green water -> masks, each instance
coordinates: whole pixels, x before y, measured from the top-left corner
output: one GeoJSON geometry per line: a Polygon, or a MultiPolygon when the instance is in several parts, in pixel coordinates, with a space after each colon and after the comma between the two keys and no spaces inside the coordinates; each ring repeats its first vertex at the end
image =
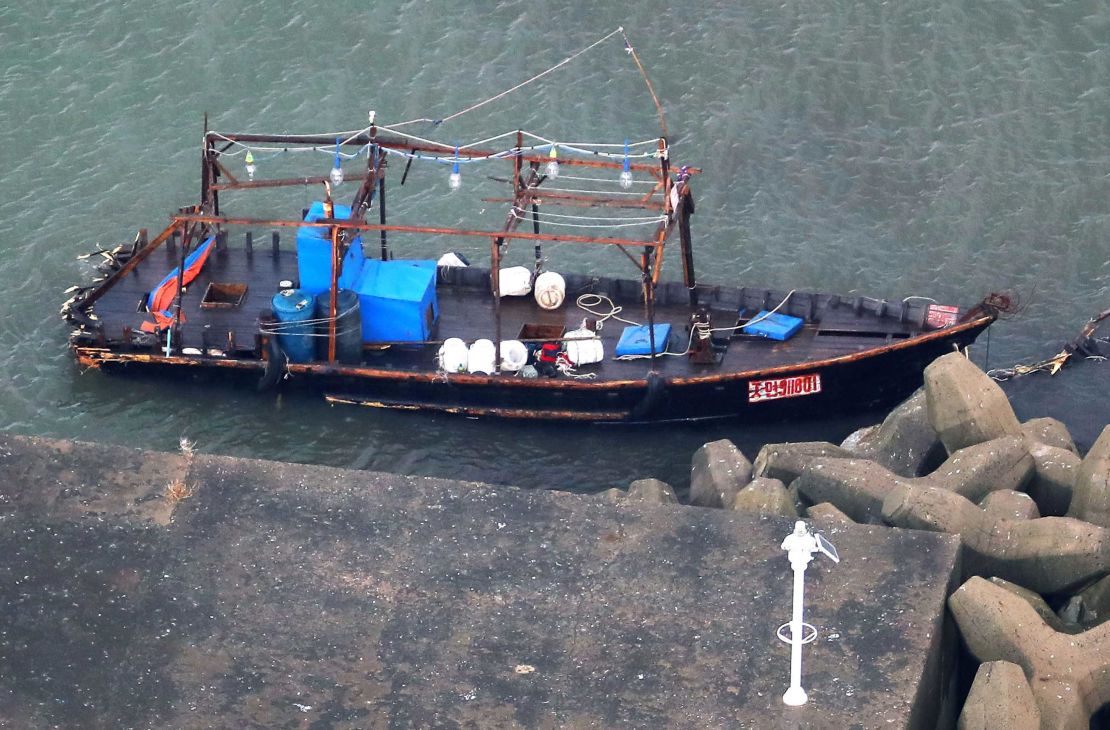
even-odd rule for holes
{"type": "MultiPolygon", "coordinates": [[[[275,132],[360,129],[372,108],[381,122],[447,115],[546,68],[624,24],[664,103],[676,163],[701,166],[694,224],[702,280],[901,297],[912,293],[969,305],[991,290],[1011,289],[1025,306],[1019,316],[995,326],[989,348],[993,367],[1050,356],[1110,299],[1110,12],[1102,2],[888,2],[602,3],[366,3],[15,2],[0,10],[0,429],[169,449],[184,435],[205,451],[522,484],[592,489],[651,475],[682,484],[693,448],[712,438],[731,437],[751,453],[766,440],[840,438],[868,417],[757,429],[737,423],[681,428],[611,431],[483,422],[333,408],[308,397],[276,396],[172,382],[138,382],[79,372],[66,350],[66,328],[56,314],[65,288],[93,274],[77,254],[131,239],[139,226],[160,231],[170,210],[195,201],[199,191],[198,153],[204,112],[217,130],[275,132]]],[[[617,38],[532,86],[440,127],[413,129],[451,144],[521,127],[553,139],[618,141],[656,136],[655,109],[617,38]]],[[[1055,379],[1032,378],[1006,386],[1021,416],[1054,415],[1087,445],[1110,418],[1110,366],[1085,362],[1055,379]]],[[[505,212],[493,207],[477,215],[446,191],[444,168],[415,165],[406,188],[393,188],[389,202],[394,221],[499,225],[505,212]]],[[[626,274],[622,259],[592,250],[551,247],[552,265],[626,274]]],[[[473,200],[493,185],[468,169],[463,184],[473,200]]],[[[432,238],[412,243],[414,253],[438,253],[449,244],[432,238]]],[[[308,193],[298,189],[285,204],[298,211],[308,193]]]]}

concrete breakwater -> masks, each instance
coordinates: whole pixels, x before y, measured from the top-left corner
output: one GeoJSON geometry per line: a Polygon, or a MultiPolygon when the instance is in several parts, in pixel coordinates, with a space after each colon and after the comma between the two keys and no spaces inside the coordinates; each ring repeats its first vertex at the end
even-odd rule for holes
{"type": "MultiPolygon", "coordinates": [[[[968,730],[1002,727],[1085,730],[1110,701],[1110,525],[1110,425],[1082,458],[1063,423],[1043,417],[1020,424],[1001,389],[966,358],[955,352],[937,360],[926,370],[924,387],[893,411],[883,423],[857,432],[840,445],[817,442],[766,445],[751,462],[727,440],[706,444],[693,456],[689,503],[744,512],[808,518],[828,524],[864,523],[958,535],[961,544],[960,585],[947,600],[963,641],[965,669],[976,672],[958,722],[968,730]]],[[[669,485],[642,479],[627,491],[609,490],[609,500],[676,501],[669,485]]]]}

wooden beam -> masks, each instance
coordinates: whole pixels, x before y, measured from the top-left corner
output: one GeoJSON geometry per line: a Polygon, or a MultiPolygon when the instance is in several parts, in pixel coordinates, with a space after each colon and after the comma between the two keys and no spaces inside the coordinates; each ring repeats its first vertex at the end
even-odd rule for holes
{"type": "Polygon", "coordinates": [[[222,190],[250,189],[269,188],[289,186],[322,184],[330,178],[326,176],[314,176],[310,177],[292,178],[249,181],[238,181],[211,185],[210,189],[215,191],[222,190]]]}
{"type": "Polygon", "coordinates": [[[326,219],[314,222],[294,220],[245,218],[182,213],[171,216],[171,220],[178,222],[195,222],[213,225],[226,225],[253,226],[263,228],[290,228],[313,227],[327,228],[334,225],[342,229],[365,231],[377,231],[384,230],[402,233],[412,233],[487,238],[500,236],[505,238],[556,242],[655,247],[661,245],[658,241],[615,238],[602,238],[564,234],[536,234],[519,231],[496,231],[459,229],[443,227],[386,225],[326,219]]]}

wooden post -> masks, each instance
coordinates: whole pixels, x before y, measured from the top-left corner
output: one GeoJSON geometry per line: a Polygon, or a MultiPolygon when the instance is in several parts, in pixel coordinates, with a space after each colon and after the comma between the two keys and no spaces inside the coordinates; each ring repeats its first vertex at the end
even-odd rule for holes
{"type": "Polygon", "coordinates": [[[499,275],[500,269],[500,246],[498,238],[493,238],[491,244],[491,283],[494,302],[495,336],[494,344],[495,350],[495,373],[500,374],[501,313],[500,308],[501,295],[499,275]]]}
{"type": "Polygon", "coordinates": [[[660,227],[657,239],[661,246],[657,249],[652,276],[653,285],[657,283],[660,277],[663,263],[663,250],[662,245],[665,241],[672,216],[671,196],[672,184],[669,173],[669,151],[666,138],[662,137],[659,141],[660,167],[661,178],[663,187],[664,207],[664,213],[667,219],[666,224],[660,227]]]}
{"type": "Polygon", "coordinates": [[[181,325],[180,321],[181,317],[183,289],[183,280],[186,255],[188,251],[190,242],[194,232],[193,228],[185,224],[183,228],[182,242],[179,257],[177,283],[177,292],[175,302],[175,310],[170,332],[170,341],[167,356],[172,353],[172,347],[181,348],[180,338],[181,325]]]}
{"type": "MultiPolygon", "coordinates": [[[[382,226],[386,225],[386,193],[385,180],[382,168],[385,159],[376,162],[376,175],[378,176],[379,222],[382,226]]],[[[387,231],[383,228],[380,232],[381,258],[383,262],[389,259],[389,251],[387,241],[387,231]]],[[[373,156],[377,156],[377,150],[374,148],[370,151],[373,156]]]]}
{"type": "MultiPolygon", "coordinates": [[[[336,325],[337,293],[340,261],[339,254],[339,226],[331,226],[331,279],[329,301],[329,309],[328,362],[334,364],[336,360],[336,325]]],[[[332,218],[334,214],[332,202],[329,195],[324,202],[324,213],[327,218],[332,218]]]]}
{"type": "Polygon", "coordinates": [[[690,180],[686,179],[680,192],[678,216],[678,222],[680,238],[680,246],[682,257],[684,283],[688,290],[691,305],[697,306],[698,302],[692,247],[690,224],[690,216],[692,212],[692,201],[689,190],[690,180]]]}
{"type": "Polygon", "coordinates": [[[654,283],[651,276],[651,249],[646,249],[642,257],[642,277],[644,282],[646,311],[648,321],[651,370],[654,371],[656,359],[656,345],[654,329],[654,283]]]}

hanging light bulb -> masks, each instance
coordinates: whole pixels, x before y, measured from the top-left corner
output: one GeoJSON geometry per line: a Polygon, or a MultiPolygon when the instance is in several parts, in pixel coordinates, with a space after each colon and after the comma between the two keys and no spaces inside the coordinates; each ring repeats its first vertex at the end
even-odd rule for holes
{"type": "Polygon", "coordinates": [[[553,179],[557,178],[559,174],[559,164],[557,158],[557,149],[555,145],[552,145],[549,155],[550,159],[546,166],[545,171],[546,176],[553,179]]]}
{"type": "Polygon", "coordinates": [[[336,141],[336,149],[334,163],[329,175],[330,180],[333,187],[339,186],[343,182],[344,176],[341,168],[340,145],[340,140],[337,136],[336,141]]]}
{"type": "Polygon", "coordinates": [[[619,177],[619,183],[621,188],[626,190],[632,187],[633,179],[630,167],[629,152],[629,144],[627,138],[624,143],[624,150],[623,169],[619,177]]]}
{"type": "Polygon", "coordinates": [[[253,181],[254,176],[256,169],[253,156],[249,148],[245,157],[245,165],[247,174],[249,180],[253,181]]]}
{"type": "Polygon", "coordinates": [[[455,152],[455,161],[453,162],[452,171],[449,177],[448,183],[451,190],[455,191],[459,189],[461,185],[461,176],[458,158],[459,154],[459,149],[456,145],[455,152]]]}

